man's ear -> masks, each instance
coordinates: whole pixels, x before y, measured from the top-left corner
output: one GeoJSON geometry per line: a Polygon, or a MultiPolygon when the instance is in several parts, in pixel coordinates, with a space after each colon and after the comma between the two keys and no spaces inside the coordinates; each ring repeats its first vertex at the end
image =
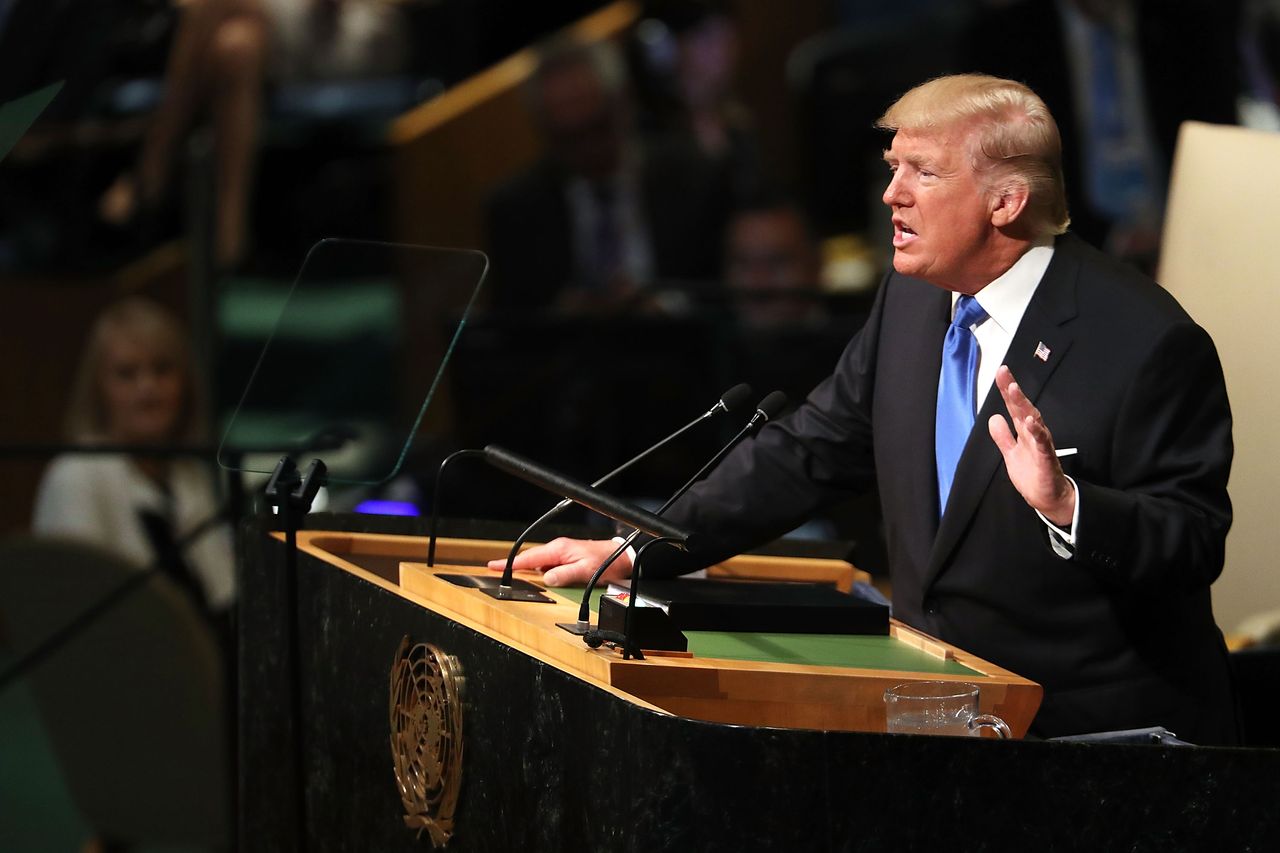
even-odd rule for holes
{"type": "Polygon", "coordinates": [[[994,190],[992,198],[991,220],[993,225],[998,228],[1006,228],[1011,226],[1024,215],[1029,201],[1029,187],[1024,180],[1015,178],[1010,180],[1001,187],[994,190]]]}

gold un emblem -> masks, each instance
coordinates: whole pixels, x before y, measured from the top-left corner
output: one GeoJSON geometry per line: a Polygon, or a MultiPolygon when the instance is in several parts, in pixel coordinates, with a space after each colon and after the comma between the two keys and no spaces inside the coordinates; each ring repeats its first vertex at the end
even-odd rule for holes
{"type": "Polygon", "coordinates": [[[463,753],[461,693],[462,680],[457,660],[431,644],[413,644],[406,635],[399,645],[390,678],[390,742],[396,780],[405,813],[405,825],[421,834],[426,829],[435,848],[443,847],[453,835],[455,812],[459,795],[463,753]]]}

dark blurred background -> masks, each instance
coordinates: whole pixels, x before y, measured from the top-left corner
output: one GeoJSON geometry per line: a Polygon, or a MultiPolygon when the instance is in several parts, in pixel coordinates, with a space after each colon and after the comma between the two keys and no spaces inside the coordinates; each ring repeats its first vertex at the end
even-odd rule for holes
{"type": "MultiPolygon", "coordinates": [[[[9,0],[0,4],[0,98],[8,100],[60,79],[64,88],[0,167],[0,284],[5,318],[2,527],[25,530],[39,474],[60,441],[66,391],[91,318],[123,294],[145,294],[172,308],[187,325],[210,408],[207,434],[215,444],[225,429],[285,295],[317,240],[342,238],[485,250],[492,267],[402,469],[391,485],[329,495],[338,510],[390,492],[425,512],[435,466],[451,450],[498,442],[589,480],[705,409],[739,380],[800,399],[823,377],[865,315],[885,263],[888,219],[881,211],[883,135],[871,125],[898,93],[937,73],[975,69],[1026,80],[1043,93],[1063,127],[1075,230],[1148,270],[1158,251],[1161,205],[1178,121],[1275,122],[1271,2],[1098,3],[805,0],[783,4],[701,0],[515,3],[498,0],[406,0],[378,3],[233,0],[9,0]],[[1142,204],[1126,206],[1093,192],[1090,104],[1097,33],[1109,38],[1139,166],[1142,204]]],[[[275,347],[280,377],[317,371],[316,349],[344,352],[345,369],[321,383],[340,401],[359,389],[361,418],[384,421],[396,447],[432,378],[467,301],[430,284],[313,268],[289,305],[328,318],[275,347]]],[[[542,500],[484,471],[450,492],[450,513],[525,518],[542,500]]],[[[737,425],[697,435],[617,487],[638,498],[660,497],[737,425]]],[[[834,512],[818,534],[849,541],[856,562],[882,569],[873,501],[834,512]]]]}
{"type": "MultiPolygon", "coordinates": [[[[974,70],[1025,80],[1043,96],[1061,125],[1074,231],[1147,272],[1155,268],[1176,127],[1188,119],[1280,130],[1275,69],[1280,68],[1280,0],[793,0],[783,3],[742,0],[542,0],[0,0],[0,104],[62,80],[62,89],[0,165],[0,480],[0,531],[29,531],[42,477],[51,461],[85,441],[63,426],[94,319],[123,299],[140,296],[176,314],[194,358],[193,390],[209,403],[179,450],[209,465],[240,512],[254,511],[278,450],[323,435],[344,476],[321,499],[328,510],[429,513],[436,469],[452,451],[496,443],[590,481],[712,406],[727,387],[749,381],[757,399],[778,388],[798,403],[828,372],[869,311],[888,256],[889,220],[879,199],[887,177],[876,118],[900,93],[936,74],[974,70]],[[384,242],[485,252],[489,268],[470,254],[400,252],[343,241],[384,242]],[[227,474],[212,465],[223,434],[235,436],[219,461],[252,471],[227,474]],[[240,402],[268,339],[268,362],[240,402]]],[[[551,504],[546,494],[462,462],[439,507],[447,517],[530,520],[551,504]]],[[[660,501],[735,432],[746,417],[707,424],[611,487],[641,502],[660,501]]],[[[874,492],[796,532],[876,574],[886,569],[874,492]]],[[[74,824],[63,832],[72,847],[83,834],[74,824]]]]}

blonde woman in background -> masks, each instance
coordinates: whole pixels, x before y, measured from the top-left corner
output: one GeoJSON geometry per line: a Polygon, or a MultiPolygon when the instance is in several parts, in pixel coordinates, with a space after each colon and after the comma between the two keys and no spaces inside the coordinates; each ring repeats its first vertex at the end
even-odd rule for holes
{"type": "MultiPolygon", "coordinates": [[[[219,501],[211,470],[205,462],[191,457],[106,452],[65,454],[54,459],[40,481],[32,526],[37,534],[69,536],[106,548],[144,568],[156,563],[185,587],[212,616],[226,615],[235,597],[234,560],[230,527],[224,523],[209,528],[186,543],[182,539],[219,512],[219,501]]],[[[77,445],[111,445],[166,446],[198,443],[203,437],[203,407],[182,325],[167,310],[147,299],[131,296],[107,308],[93,325],[70,395],[65,438],[77,445]]]]}

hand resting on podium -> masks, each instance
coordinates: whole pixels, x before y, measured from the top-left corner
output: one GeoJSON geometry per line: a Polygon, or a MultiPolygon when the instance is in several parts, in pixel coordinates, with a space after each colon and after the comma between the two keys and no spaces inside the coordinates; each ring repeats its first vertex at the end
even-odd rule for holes
{"type": "MultiPolygon", "coordinates": [[[[584,586],[599,566],[618,547],[613,540],[582,540],[560,537],[548,543],[530,548],[517,555],[512,568],[517,571],[541,571],[543,583],[553,587],[574,586],[584,586]]],[[[631,562],[629,555],[623,552],[602,577],[603,582],[630,576],[631,562]]],[[[500,572],[505,569],[506,558],[487,562],[488,568],[500,572]]]]}

